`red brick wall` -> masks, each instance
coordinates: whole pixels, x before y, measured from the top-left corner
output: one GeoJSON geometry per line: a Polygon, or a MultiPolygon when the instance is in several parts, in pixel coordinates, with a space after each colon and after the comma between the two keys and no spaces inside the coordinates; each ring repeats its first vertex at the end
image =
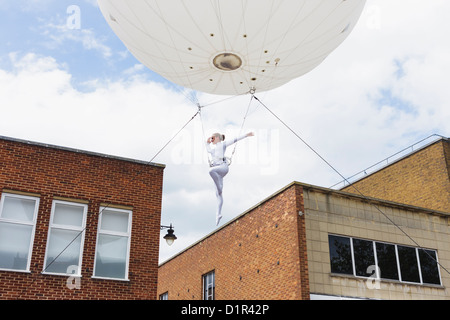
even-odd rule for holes
{"type": "Polygon", "coordinates": [[[309,299],[309,285],[307,268],[304,217],[299,218],[298,211],[303,208],[302,188],[298,185],[292,184],[214,233],[160,266],[158,284],[158,295],[167,292],[169,300],[193,299],[198,300],[202,299],[202,275],[215,270],[216,300],[239,299],[309,299]]]}
{"type": "Polygon", "coordinates": [[[300,269],[301,293],[301,300],[310,300],[310,291],[309,280],[307,248],[306,231],[305,221],[306,217],[305,212],[303,196],[303,188],[299,186],[296,186],[296,199],[297,203],[296,205],[299,216],[297,220],[298,238],[298,252],[300,265],[300,269]]]}
{"type": "Polygon", "coordinates": [[[348,192],[359,193],[351,186],[355,186],[363,195],[387,200],[450,213],[450,143],[448,139],[443,139],[423,149],[418,151],[403,159],[390,165],[341,190],[348,192]]]}
{"type": "Polygon", "coordinates": [[[38,194],[40,199],[31,263],[31,274],[11,271],[0,271],[0,299],[156,299],[156,293],[159,247],[163,173],[163,166],[145,164],[81,152],[77,152],[0,138],[0,191],[10,190],[38,194]],[[81,289],[70,290],[66,286],[67,276],[42,275],[52,202],[55,197],[60,197],[88,202],[88,211],[82,263],[81,289]],[[92,279],[93,271],[99,209],[101,203],[132,207],[132,224],[129,269],[129,281],[92,279]]]}

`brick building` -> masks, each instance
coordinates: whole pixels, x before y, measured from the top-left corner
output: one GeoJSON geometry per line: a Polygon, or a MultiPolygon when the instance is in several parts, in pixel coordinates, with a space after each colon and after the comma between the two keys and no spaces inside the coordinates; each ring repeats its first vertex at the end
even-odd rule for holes
{"type": "MultiPolygon", "coordinates": [[[[450,212],[350,193],[345,191],[319,187],[297,182],[293,182],[160,265],[158,281],[158,298],[171,300],[184,299],[278,299],[282,300],[310,299],[450,299],[447,289],[450,285],[450,246],[450,212]]],[[[433,149],[436,143],[428,147],[433,149]]],[[[441,194],[441,189],[434,191],[441,194]]],[[[429,191],[432,199],[433,192],[429,191]]]]}
{"type": "Polygon", "coordinates": [[[164,166],[100,154],[4,137],[0,137],[0,299],[156,299],[163,174],[164,166]]]}
{"type": "Polygon", "coordinates": [[[443,137],[420,149],[405,156],[377,171],[341,189],[348,192],[358,193],[355,188],[365,195],[412,205],[434,209],[446,212],[450,212],[450,139],[443,137]]]}
{"type": "Polygon", "coordinates": [[[305,234],[305,218],[298,215],[298,211],[303,211],[302,188],[294,184],[264,201],[185,250],[160,266],[158,284],[158,295],[168,292],[168,299],[202,299],[208,295],[208,290],[203,292],[204,282],[211,280],[215,287],[214,299],[261,299],[265,298],[280,299],[307,299],[309,295],[307,261],[305,234]]]}

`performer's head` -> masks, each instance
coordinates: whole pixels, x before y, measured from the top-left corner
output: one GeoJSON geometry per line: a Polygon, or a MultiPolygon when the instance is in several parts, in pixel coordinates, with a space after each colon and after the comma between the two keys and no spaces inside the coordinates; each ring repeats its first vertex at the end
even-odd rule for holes
{"type": "Polygon", "coordinates": [[[225,135],[218,133],[214,133],[211,138],[212,143],[215,144],[217,143],[225,140],[225,135]]]}

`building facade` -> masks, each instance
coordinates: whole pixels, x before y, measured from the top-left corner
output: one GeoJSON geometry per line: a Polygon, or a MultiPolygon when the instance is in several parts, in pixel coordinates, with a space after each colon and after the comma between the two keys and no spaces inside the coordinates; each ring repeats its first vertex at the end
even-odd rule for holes
{"type": "MultiPolygon", "coordinates": [[[[397,167],[415,171],[412,176],[422,176],[422,180],[412,183],[409,190],[414,190],[413,184],[419,184],[418,191],[406,192],[406,196],[400,195],[403,177],[398,177],[397,190],[386,193],[377,193],[360,195],[343,190],[335,190],[294,182],[267,198],[250,209],[160,265],[159,269],[158,298],[171,300],[184,299],[274,299],[278,300],[331,299],[450,299],[450,294],[447,289],[450,285],[450,223],[448,173],[448,139],[433,144],[396,163],[397,167]],[[432,181],[424,183],[430,177],[435,177],[438,188],[432,181]],[[409,163],[417,164],[416,169],[410,169],[409,163]],[[379,198],[386,194],[392,195],[390,199],[379,198]],[[419,194],[427,195],[417,202],[419,194]]],[[[371,184],[377,190],[382,190],[379,185],[392,182],[379,180],[379,176],[374,175],[373,180],[369,177],[365,178],[366,188],[361,191],[369,193],[371,184]]],[[[403,172],[394,166],[390,166],[391,176],[402,176],[403,172]]]]}
{"type": "Polygon", "coordinates": [[[100,154],[4,137],[0,137],[0,299],[156,299],[163,173],[165,166],[100,154]]]}
{"type": "Polygon", "coordinates": [[[317,188],[305,189],[306,225],[306,235],[308,250],[308,265],[310,272],[310,287],[313,298],[409,299],[450,299],[450,294],[446,291],[450,284],[450,248],[448,244],[450,240],[449,213],[381,200],[356,196],[341,192],[317,188]]]}
{"type": "Polygon", "coordinates": [[[297,214],[303,210],[302,189],[300,185],[294,184],[262,202],[208,236],[202,239],[173,258],[159,266],[158,293],[161,298],[165,293],[169,300],[186,299],[217,299],[221,300],[236,299],[308,299],[309,295],[305,225],[305,217],[297,214]]]}
{"type": "Polygon", "coordinates": [[[277,300],[332,299],[450,299],[447,289],[450,284],[449,268],[450,264],[450,248],[449,213],[360,196],[349,193],[294,182],[175,256],[160,265],[158,284],[158,294],[160,298],[172,300],[183,299],[191,300],[210,299],[273,299],[277,300]]]}
{"type": "Polygon", "coordinates": [[[381,169],[341,189],[341,190],[354,193],[361,193],[365,195],[416,206],[434,209],[439,211],[450,212],[450,139],[442,137],[440,139],[393,162],[381,169]]]}

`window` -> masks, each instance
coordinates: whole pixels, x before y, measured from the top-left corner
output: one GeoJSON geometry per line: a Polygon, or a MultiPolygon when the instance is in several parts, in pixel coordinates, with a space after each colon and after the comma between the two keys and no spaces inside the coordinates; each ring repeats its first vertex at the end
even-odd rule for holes
{"type": "Polygon", "coordinates": [[[439,270],[437,262],[437,256],[435,251],[431,250],[418,249],[419,254],[420,264],[423,283],[427,283],[440,285],[441,283],[440,281],[439,270]]]}
{"type": "Polygon", "coordinates": [[[391,244],[376,242],[376,250],[378,265],[380,269],[380,278],[384,279],[395,280],[399,280],[398,265],[397,266],[396,252],[395,245],[391,244]]]}
{"type": "Polygon", "coordinates": [[[128,280],[128,267],[131,231],[131,224],[132,212],[129,210],[101,207],[100,212],[97,239],[96,252],[94,266],[94,277],[107,278],[113,279],[128,280]]]}
{"type": "Polygon", "coordinates": [[[37,213],[39,205],[39,198],[28,196],[4,193],[1,197],[0,204],[0,269],[4,270],[23,271],[29,271],[36,223],[37,213]]]}
{"type": "Polygon", "coordinates": [[[398,275],[397,257],[395,251],[395,245],[380,242],[376,242],[377,258],[378,262],[378,266],[380,269],[380,278],[384,279],[393,280],[399,280],[398,275]]]}
{"type": "Polygon", "coordinates": [[[203,278],[203,300],[215,300],[215,273],[216,272],[212,271],[202,276],[204,277],[203,278]]]}
{"type": "Polygon", "coordinates": [[[397,246],[399,260],[401,275],[401,280],[408,282],[420,282],[419,269],[418,271],[417,256],[416,249],[411,247],[397,246]]]}
{"type": "Polygon", "coordinates": [[[330,258],[331,266],[331,273],[349,274],[353,274],[352,262],[351,255],[351,251],[350,238],[329,235],[329,240],[330,258]]]}
{"type": "Polygon", "coordinates": [[[81,276],[81,262],[84,240],[87,208],[86,204],[75,203],[63,201],[53,200],[50,222],[44,268],[44,272],[48,273],[66,275],[71,274],[75,270],[75,275],[81,276]]]}
{"type": "Polygon", "coordinates": [[[437,261],[437,254],[435,250],[423,249],[393,244],[333,235],[329,235],[330,264],[332,273],[343,274],[361,277],[371,277],[375,269],[377,278],[404,282],[441,285],[439,269],[437,261]],[[376,269],[370,268],[374,266],[378,267],[376,269]]]}
{"type": "Polygon", "coordinates": [[[159,296],[159,300],[168,300],[168,292],[166,292],[164,293],[159,296]]]}
{"type": "Polygon", "coordinates": [[[375,265],[373,247],[373,242],[371,241],[357,239],[353,239],[353,248],[355,268],[355,274],[358,276],[367,276],[367,270],[370,265],[375,265]]]}

